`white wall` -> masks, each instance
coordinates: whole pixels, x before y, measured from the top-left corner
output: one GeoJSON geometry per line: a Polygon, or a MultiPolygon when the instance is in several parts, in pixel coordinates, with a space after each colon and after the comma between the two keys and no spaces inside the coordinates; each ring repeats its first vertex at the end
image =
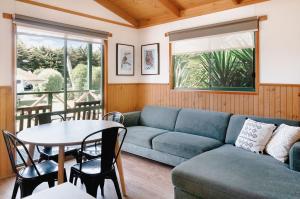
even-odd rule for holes
{"type": "Polygon", "coordinates": [[[12,73],[12,25],[11,20],[3,19],[2,17],[2,13],[4,12],[13,13],[15,8],[14,4],[14,0],[1,0],[0,5],[0,15],[1,13],[0,20],[0,85],[11,85],[12,81],[11,75],[12,73]]]}
{"type": "MultiPolygon", "coordinates": [[[[252,16],[263,15],[268,15],[269,20],[261,22],[260,41],[260,78],[262,83],[277,83],[300,84],[300,26],[298,25],[300,17],[300,0],[272,0],[267,2],[249,6],[192,18],[138,30],[69,14],[18,2],[14,0],[0,0],[0,12],[17,13],[61,22],[84,27],[108,31],[112,33],[113,37],[109,38],[109,83],[134,83],[138,82],[153,83],[169,83],[169,67],[168,38],[164,36],[165,32],[181,29],[209,24],[252,16]],[[160,75],[144,76],[140,76],[140,45],[160,42],[160,75]],[[135,45],[135,76],[131,77],[116,76],[116,43],[123,43],[135,45]]],[[[0,18],[0,85],[11,85],[12,55],[11,20],[0,18]]],[[[66,8],[117,21],[124,22],[124,20],[95,3],[93,0],[70,0],[66,1],[56,0],[38,0],[41,2],[66,8]]]]}
{"type": "MultiPolygon", "coordinates": [[[[104,22],[57,11],[19,2],[15,2],[15,0],[0,0],[0,12],[12,13],[16,13],[39,18],[55,21],[88,28],[101,30],[110,32],[114,35],[108,39],[108,45],[108,68],[109,66],[108,75],[109,83],[116,83],[125,82],[129,83],[138,82],[139,67],[136,66],[135,76],[131,77],[121,76],[116,76],[116,43],[123,43],[135,45],[135,49],[139,49],[138,30],[133,28],[126,27],[104,22]]],[[[0,51],[0,85],[11,85],[12,65],[12,21],[7,19],[0,18],[0,51]]],[[[75,10],[97,16],[121,22],[126,22],[114,14],[106,10],[91,0],[71,0],[62,2],[57,0],[39,0],[41,2],[61,7],[68,9],[75,10]]],[[[139,52],[136,52],[135,60],[136,64],[139,60],[139,52]]]]}
{"type": "Polygon", "coordinates": [[[140,78],[140,82],[153,83],[169,83],[169,63],[168,38],[164,36],[164,33],[174,30],[176,30],[210,24],[253,16],[268,15],[268,20],[260,22],[260,77],[261,83],[275,83],[300,84],[300,28],[299,24],[300,14],[300,0],[270,0],[272,1],[249,6],[197,17],[143,29],[139,31],[140,40],[140,44],[152,43],[159,42],[161,50],[161,58],[160,62],[161,70],[161,75],[157,76],[144,76],[140,78]]]}

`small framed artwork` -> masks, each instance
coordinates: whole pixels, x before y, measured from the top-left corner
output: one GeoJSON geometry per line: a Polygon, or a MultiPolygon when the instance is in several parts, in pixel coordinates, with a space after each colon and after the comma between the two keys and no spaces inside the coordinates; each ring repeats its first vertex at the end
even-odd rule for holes
{"type": "Polygon", "coordinates": [[[159,43],[155,43],[153,44],[142,45],[141,48],[141,74],[144,75],[159,75],[160,71],[159,64],[159,43]]]}
{"type": "Polygon", "coordinates": [[[116,64],[117,62],[116,71],[116,75],[121,76],[133,76],[134,74],[134,46],[132,45],[123,44],[117,43],[116,46],[116,64]]]}

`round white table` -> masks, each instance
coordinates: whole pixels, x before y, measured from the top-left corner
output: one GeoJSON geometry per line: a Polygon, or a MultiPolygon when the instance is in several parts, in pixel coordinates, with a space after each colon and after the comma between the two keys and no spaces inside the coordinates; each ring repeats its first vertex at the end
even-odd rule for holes
{"type": "MultiPolygon", "coordinates": [[[[66,146],[80,145],[85,137],[94,132],[104,129],[114,127],[123,127],[123,125],[119,123],[111,121],[97,120],[75,120],[73,121],[69,121],[57,122],[35,126],[30,128],[25,129],[21,131],[17,134],[17,137],[26,144],[29,144],[29,154],[33,157],[34,153],[34,149],[36,145],[43,146],[59,146],[58,163],[58,184],[63,183],[64,179],[64,163],[65,159],[64,152],[66,146]]],[[[126,195],[126,192],[124,178],[121,157],[120,154],[116,162],[120,178],[121,187],[124,195],[126,195]]],[[[99,140],[99,137],[91,137],[90,141],[95,141],[99,140]]],[[[117,143],[116,150],[119,146],[117,143]]]]}

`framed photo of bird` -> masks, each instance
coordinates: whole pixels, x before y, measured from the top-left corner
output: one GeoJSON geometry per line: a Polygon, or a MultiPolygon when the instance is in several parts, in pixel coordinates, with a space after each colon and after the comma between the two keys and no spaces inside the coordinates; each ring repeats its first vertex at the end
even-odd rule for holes
{"type": "Polygon", "coordinates": [[[134,46],[132,45],[123,44],[117,43],[116,46],[116,64],[117,62],[116,71],[116,75],[119,76],[133,76],[134,74],[134,46]]]}
{"type": "Polygon", "coordinates": [[[159,58],[159,43],[155,43],[151,44],[141,45],[141,74],[144,75],[159,75],[160,71],[159,64],[160,63],[159,58]]]}

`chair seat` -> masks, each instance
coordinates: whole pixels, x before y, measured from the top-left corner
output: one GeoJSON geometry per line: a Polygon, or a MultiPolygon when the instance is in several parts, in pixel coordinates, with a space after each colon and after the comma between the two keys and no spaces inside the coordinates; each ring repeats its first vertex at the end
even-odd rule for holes
{"type": "MultiPolygon", "coordinates": [[[[101,160],[99,159],[93,159],[82,163],[82,168],[81,172],[87,174],[100,174],[101,172],[101,160]]],[[[76,169],[74,170],[80,171],[80,164],[78,163],[74,165],[70,168],[72,169],[76,169]]]]}
{"type": "MultiPolygon", "coordinates": [[[[59,151],[59,147],[43,147],[45,148],[40,148],[40,153],[47,156],[51,157],[58,156],[59,151]]],[[[70,155],[76,153],[78,149],[78,147],[76,148],[77,147],[73,147],[67,146],[69,147],[65,147],[65,155],[70,155]]]]}
{"type": "MultiPolygon", "coordinates": [[[[53,173],[58,171],[58,167],[57,163],[51,160],[47,160],[40,163],[36,164],[36,166],[41,176],[42,175],[53,174],[53,173]]],[[[31,166],[27,166],[27,167],[20,170],[19,171],[19,175],[23,177],[24,178],[34,178],[39,176],[34,168],[34,167],[32,164],[31,166]]]]}

